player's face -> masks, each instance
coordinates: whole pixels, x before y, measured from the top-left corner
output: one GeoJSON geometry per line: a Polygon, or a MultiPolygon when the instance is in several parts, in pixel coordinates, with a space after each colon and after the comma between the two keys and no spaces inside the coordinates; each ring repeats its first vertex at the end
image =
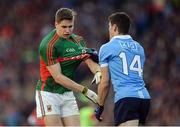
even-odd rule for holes
{"type": "Polygon", "coordinates": [[[57,34],[61,37],[66,38],[70,36],[68,35],[71,35],[73,31],[74,27],[74,20],[62,20],[62,21],[58,23],[59,22],[55,22],[55,26],[57,31],[57,34]]]}

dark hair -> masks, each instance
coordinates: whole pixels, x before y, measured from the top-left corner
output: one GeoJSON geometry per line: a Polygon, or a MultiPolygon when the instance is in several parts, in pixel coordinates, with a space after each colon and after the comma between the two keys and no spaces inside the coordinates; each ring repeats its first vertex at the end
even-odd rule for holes
{"type": "Polygon", "coordinates": [[[55,21],[60,22],[63,20],[73,20],[75,15],[77,14],[72,10],[68,8],[61,8],[58,10],[57,11],[55,15],[55,21]]]}
{"type": "Polygon", "coordinates": [[[131,22],[129,17],[126,13],[122,12],[118,12],[111,14],[108,18],[109,21],[112,25],[116,24],[118,28],[119,32],[120,33],[127,34],[129,32],[130,26],[130,22],[131,22]]]}

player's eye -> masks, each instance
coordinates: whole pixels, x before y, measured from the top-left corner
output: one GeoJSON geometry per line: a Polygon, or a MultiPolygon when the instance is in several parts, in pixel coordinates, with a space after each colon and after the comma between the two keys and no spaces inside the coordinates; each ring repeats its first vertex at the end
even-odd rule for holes
{"type": "Polygon", "coordinates": [[[70,28],[74,27],[72,26],[72,25],[68,27],[70,28]]]}
{"type": "Polygon", "coordinates": [[[60,26],[63,28],[67,28],[67,26],[60,26]]]}
{"type": "Polygon", "coordinates": [[[74,26],[72,25],[70,26],[60,26],[63,28],[72,28],[74,26]]]}

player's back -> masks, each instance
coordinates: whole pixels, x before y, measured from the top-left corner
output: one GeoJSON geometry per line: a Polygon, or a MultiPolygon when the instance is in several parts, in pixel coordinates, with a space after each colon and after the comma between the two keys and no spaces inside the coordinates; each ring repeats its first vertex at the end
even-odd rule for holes
{"type": "Polygon", "coordinates": [[[117,36],[111,39],[109,43],[105,44],[103,47],[108,53],[109,51],[108,58],[108,63],[112,82],[115,93],[115,101],[125,97],[129,97],[146,98],[150,98],[148,93],[145,87],[144,88],[145,84],[143,80],[143,71],[145,59],[144,50],[142,46],[137,42],[133,40],[130,36],[126,35],[128,36],[124,38],[117,36]]]}

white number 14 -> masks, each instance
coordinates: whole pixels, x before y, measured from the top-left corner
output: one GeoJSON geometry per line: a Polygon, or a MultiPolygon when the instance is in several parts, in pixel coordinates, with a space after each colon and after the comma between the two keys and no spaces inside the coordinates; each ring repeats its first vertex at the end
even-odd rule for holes
{"type": "MultiPolygon", "coordinates": [[[[139,55],[135,55],[133,58],[133,59],[129,67],[129,71],[130,70],[138,72],[139,76],[142,77],[142,72],[143,72],[141,67],[140,56],[139,55]],[[137,67],[135,67],[135,65],[137,62],[137,67]]],[[[123,68],[123,72],[124,74],[128,75],[128,65],[126,55],[124,52],[121,52],[119,56],[122,60],[123,68]]]]}

